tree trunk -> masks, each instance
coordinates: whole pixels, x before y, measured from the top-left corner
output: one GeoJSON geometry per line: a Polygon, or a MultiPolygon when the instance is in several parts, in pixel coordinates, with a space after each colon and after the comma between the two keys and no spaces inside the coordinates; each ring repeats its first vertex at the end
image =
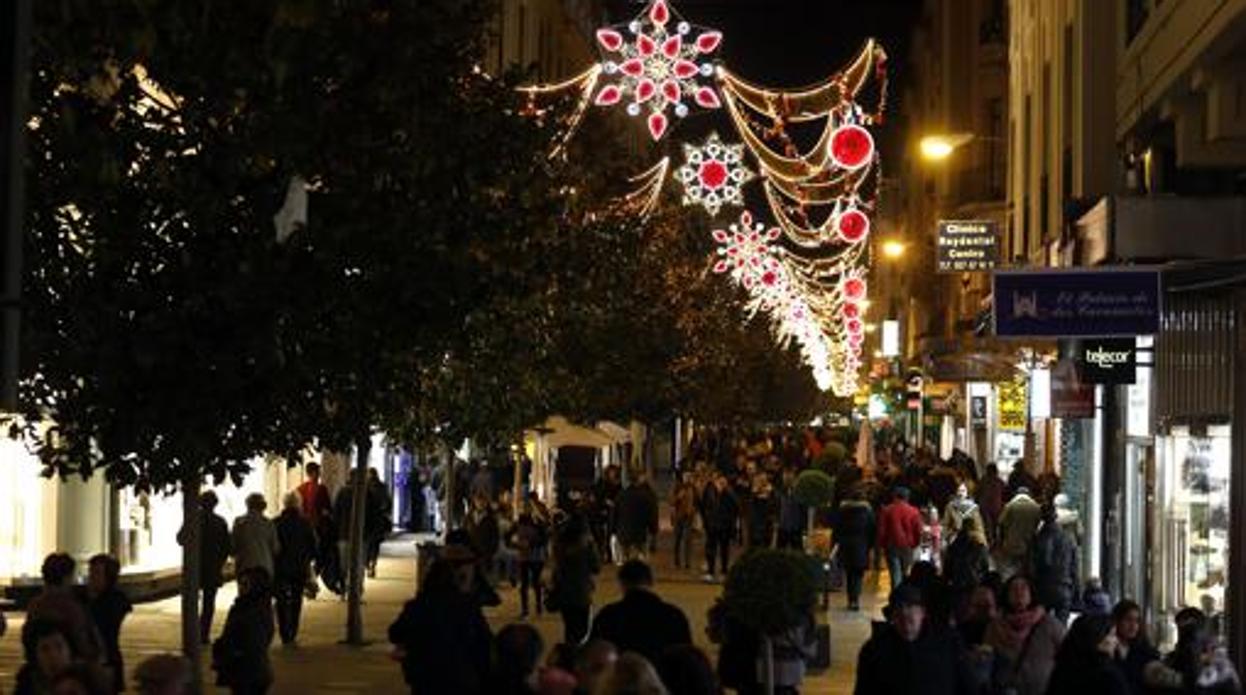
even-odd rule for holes
{"type": "Polygon", "coordinates": [[[763,677],[763,689],[766,695],[774,695],[775,690],[774,673],[773,642],[769,635],[763,637],[763,653],[765,666],[763,677]]]}
{"type": "Polygon", "coordinates": [[[345,644],[359,646],[365,645],[363,635],[362,597],[364,577],[365,537],[365,515],[367,503],[367,472],[371,441],[370,436],[364,435],[359,438],[356,445],[356,464],[353,477],[350,482],[352,499],[347,562],[348,591],[347,620],[345,644]]]}
{"type": "Polygon", "coordinates": [[[203,676],[200,658],[201,640],[199,609],[199,597],[201,582],[201,547],[202,543],[200,494],[201,478],[198,474],[192,474],[185,479],[182,486],[183,508],[183,565],[181,599],[182,644],[185,657],[189,660],[192,671],[192,693],[202,693],[203,676]]]}
{"type": "Polygon", "coordinates": [[[457,498],[457,476],[455,468],[456,454],[451,448],[445,466],[443,491],[445,496],[445,517],[443,521],[443,539],[454,527],[457,498]]]}

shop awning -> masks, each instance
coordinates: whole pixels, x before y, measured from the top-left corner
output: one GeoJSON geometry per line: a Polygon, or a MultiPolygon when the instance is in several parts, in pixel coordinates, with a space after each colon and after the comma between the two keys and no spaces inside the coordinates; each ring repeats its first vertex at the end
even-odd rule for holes
{"type": "Polygon", "coordinates": [[[928,358],[924,368],[928,377],[936,381],[951,382],[1001,382],[1010,381],[1023,373],[1016,363],[1016,355],[986,351],[965,351],[928,358]]]}
{"type": "Polygon", "coordinates": [[[607,447],[615,443],[615,439],[605,432],[599,429],[586,427],[571,423],[563,416],[554,416],[547,419],[541,428],[545,435],[546,446],[553,448],[572,446],[595,448],[607,447]]]}

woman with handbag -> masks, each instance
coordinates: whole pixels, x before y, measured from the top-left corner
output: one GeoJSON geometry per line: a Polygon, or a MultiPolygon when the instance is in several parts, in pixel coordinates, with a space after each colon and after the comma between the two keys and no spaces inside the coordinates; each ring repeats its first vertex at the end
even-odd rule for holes
{"type": "Polygon", "coordinates": [[[553,556],[552,585],[546,595],[546,608],[561,613],[564,625],[564,643],[573,647],[578,646],[587,635],[596,575],[601,571],[600,557],[590,535],[588,525],[582,516],[577,515],[570,518],[560,530],[554,547],[553,556]]]}
{"type": "Polygon", "coordinates": [[[1000,658],[1000,671],[995,678],[999,692],[1005,695],[1043,695],[1046,691],[1064,633],[1064,627],[1040,605],[1036,602],[1030,580],[1022,575],[1014,575],[1004,586],[1004,605],[1001,614],[988,626],[984,640],[1000,658]]]}

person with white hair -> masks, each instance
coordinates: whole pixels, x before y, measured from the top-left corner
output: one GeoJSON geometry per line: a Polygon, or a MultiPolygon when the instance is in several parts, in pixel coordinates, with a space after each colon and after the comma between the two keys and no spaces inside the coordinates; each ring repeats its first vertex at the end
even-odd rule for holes
{"type": "Polygon", "coordinates": [[[247,513],[235,520],[232,532],[236,576],[247,570],[258,567],[265,570],[270,578],[275,574],[275,559],[280,547],[275,526],[264,514],[267,507],[267,502],[262,494],[252,493],[246,497],[247,513]]]}
{"type": "Polygon", "coordinates": [[[275,521],[279,550],[275,559],[274,594],[279,635],[284,646],[291,646],[296,644],[305,590],[310,586],[318,586],[311,572],[311,563],[316,558],[317,536],[311,523],[301,512],[302,499],[298,493],[292,492],[285,497],[283,513],[275,521]]]}

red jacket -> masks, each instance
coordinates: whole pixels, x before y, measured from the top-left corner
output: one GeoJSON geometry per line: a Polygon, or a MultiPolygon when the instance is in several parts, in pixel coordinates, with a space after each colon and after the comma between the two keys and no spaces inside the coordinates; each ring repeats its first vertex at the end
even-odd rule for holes
{"type": "Polygon", "coordinates": [[[901,500],[897,500],[883,507],[878,518],[878,545],[884,547],[917,548],[920,542],[922,531],[922,524],[919,510],[908,502],[901,500]]]}

